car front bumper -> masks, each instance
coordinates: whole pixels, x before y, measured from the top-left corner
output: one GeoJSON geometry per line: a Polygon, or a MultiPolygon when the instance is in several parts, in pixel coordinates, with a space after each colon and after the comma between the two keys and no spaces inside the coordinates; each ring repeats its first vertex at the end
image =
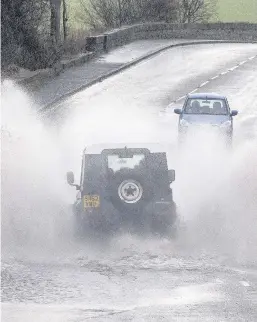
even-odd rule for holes
{"type": "Polygon", "coordinates": [[[189,132],[194,131],[203,131],[216,133],[227,136],[232,136],[233,134],[233,127],[223,127],[219,125],[205,124],[191,124],[187,126],[181,126],[179,125],[178,129],[179,135],[184,136],[182,135],[187,135],[189,132]]]}

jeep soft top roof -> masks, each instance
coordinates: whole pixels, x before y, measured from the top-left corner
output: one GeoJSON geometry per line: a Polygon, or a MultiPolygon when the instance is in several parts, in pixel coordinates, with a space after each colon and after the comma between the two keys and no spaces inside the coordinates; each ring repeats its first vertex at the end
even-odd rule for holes
{"type": "Polygon", "coordinates": [[[166,152],[166,153],[171,150],[172,146],[170,144],[164,143],[129,143],[125,142],[127,143],[104,143],[94,144],[86,147],[84,150],[83,154],[100,154],[103,150],[108,149],[121,149],[127,147],[128,149],[133,148],[144,148],[149,149],[150,153],[166,152]]]}

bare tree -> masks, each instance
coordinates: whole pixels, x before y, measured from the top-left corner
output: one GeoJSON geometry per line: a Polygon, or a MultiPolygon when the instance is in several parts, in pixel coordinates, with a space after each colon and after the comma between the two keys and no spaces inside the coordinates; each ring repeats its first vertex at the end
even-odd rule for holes
{"type": "Polygon", "coordinates": [[[1,43],[2,47],[1,56],[2,69],[11,64],[16,64],[30,69],[41,68],[48,65],[47,52],[45,45],[49,34],[47,22],[47,14],[49,9],[48,0],[1,0],[1,43]]]}
{"type": "Polygon", "coordinates": [[[171,0],[149,0],[147,1],[142,1],[141,16],[140,20],[154,22],[162,21],[167,22],[174,22],[176,18],[176,2],[171,0]]]}
{"type": "Polygon", "coordinates": [[[176,0],[81,0],[81,5],[84,11],[84,18],[92,29],[113,28],[119,27],[123,25],[141,22],[156,21],[162,21],[171,22],[176,20],[176,0]]]}
{"type": "Polygon", "coordinates": [[[55,46],[60,44],[61,40],[61,26],[60,28],[61,20],[61,0],[50,0],[51,16],[51,32],[50,32],[53,45],[55,46]]]}
{"type": "Polygon", "coordinates": [[[119,0],[88,0],[90,1],[81,0],[82,6],[84,10],[87,21],[90,27],[94,29],[109,28],[113,28],[118,27],[122,24],[121,3],[119,0]]]}
{"type": "Polygon", "coordinates": [[[182,23],[186,23],[205,22],[209,21],[211,17],[215,15],[216,11],[216,0],[178,0],[177,5],[177,13],[178,21],[182,23]]]}
{"type": "Polygon", "coordinates": [[[63,0],[63,33],[64,41],[68,40],[67,39],[68,34],[67,31],[67,23],[68,19],[67,12],[67,5],[66,0],[63,0]]]}
{"type": "Polygon", "coordinates": [[[66,20],[67,18],[65,0],[1,0],[1,43],[2,47],[1,58],[1,65],[3,69],[7,66],[13,64],[30,69],[35,69],[49,67],[53,66],[60,58],[62,53],[61,20],[61,5],[63,1],[64,37],[67,35],[66,20]]]}

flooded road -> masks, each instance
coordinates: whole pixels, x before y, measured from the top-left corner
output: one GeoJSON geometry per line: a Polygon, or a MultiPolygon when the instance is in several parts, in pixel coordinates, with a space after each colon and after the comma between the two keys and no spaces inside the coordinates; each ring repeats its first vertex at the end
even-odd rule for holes
{"type": "Polygon", "coordinates": [[[257,45],[221,44],[178,48],[169,50],[124,72],[73,96],[48,111],[43,122],[36,112],[31,112],[29,97],[10,83],[3,91],[4,118],[6,127],[3,138],[2,167],[2,321],[75,321],[257,321],[257,239],[256,235],[257,219],[257,118],[256,101],[257,45]],[[65,183],[65,171],[72,170],[79,179],[82,150],[87,144],[117,141],[170,143],[172,147],[169,163],[176,171],[176,181],[173,188],[183,224],[178,239],[174,241],[132,235],[125,233],[109,240],[76,242],[72,235],[72,215],[69,208],[77,193],[65,183]],[[231,108],[240,110],[235,122],[235,140],[233,150],[228,152],[208,133],[201,133],[201,145],[195,139],[182,151],[177,149],[177,117],[173,112],[174,106],[180,103],[179,98],[194,90],[223,93],[228,96],[231,108]],[[176,101],[171,107],[166,108],[168,104],[176,101]]]}

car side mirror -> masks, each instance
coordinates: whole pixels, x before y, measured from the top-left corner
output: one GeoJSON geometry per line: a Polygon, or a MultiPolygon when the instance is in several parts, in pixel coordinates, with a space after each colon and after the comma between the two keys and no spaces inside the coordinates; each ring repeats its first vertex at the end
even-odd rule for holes
{"type": "Polygon", "coordinates": [[[171,183],[175,181],[175,170],[171,169],[172,170],[168,170],[168,173],[169,183],[171,183]]]}
{"type": "Polygon", "coordinates": [[[238,115],[238,111],[236,110],[232,110],[230,114],[232,117],[238,115]]]}
{"type": "Polygon", "coordinates": [[[69,185],[73,185],[74,183],[74,173],[72,171],[68,171],[70,172],[67,172],[66,176],[67,180],[67,182],[69,185]]]}
{"type": "Polygon", "coordinates": [[[182,114],[182,109],[176,108],[175,107],[174,112],[176,114],[180,114],[178,115],[182,114]]]}

